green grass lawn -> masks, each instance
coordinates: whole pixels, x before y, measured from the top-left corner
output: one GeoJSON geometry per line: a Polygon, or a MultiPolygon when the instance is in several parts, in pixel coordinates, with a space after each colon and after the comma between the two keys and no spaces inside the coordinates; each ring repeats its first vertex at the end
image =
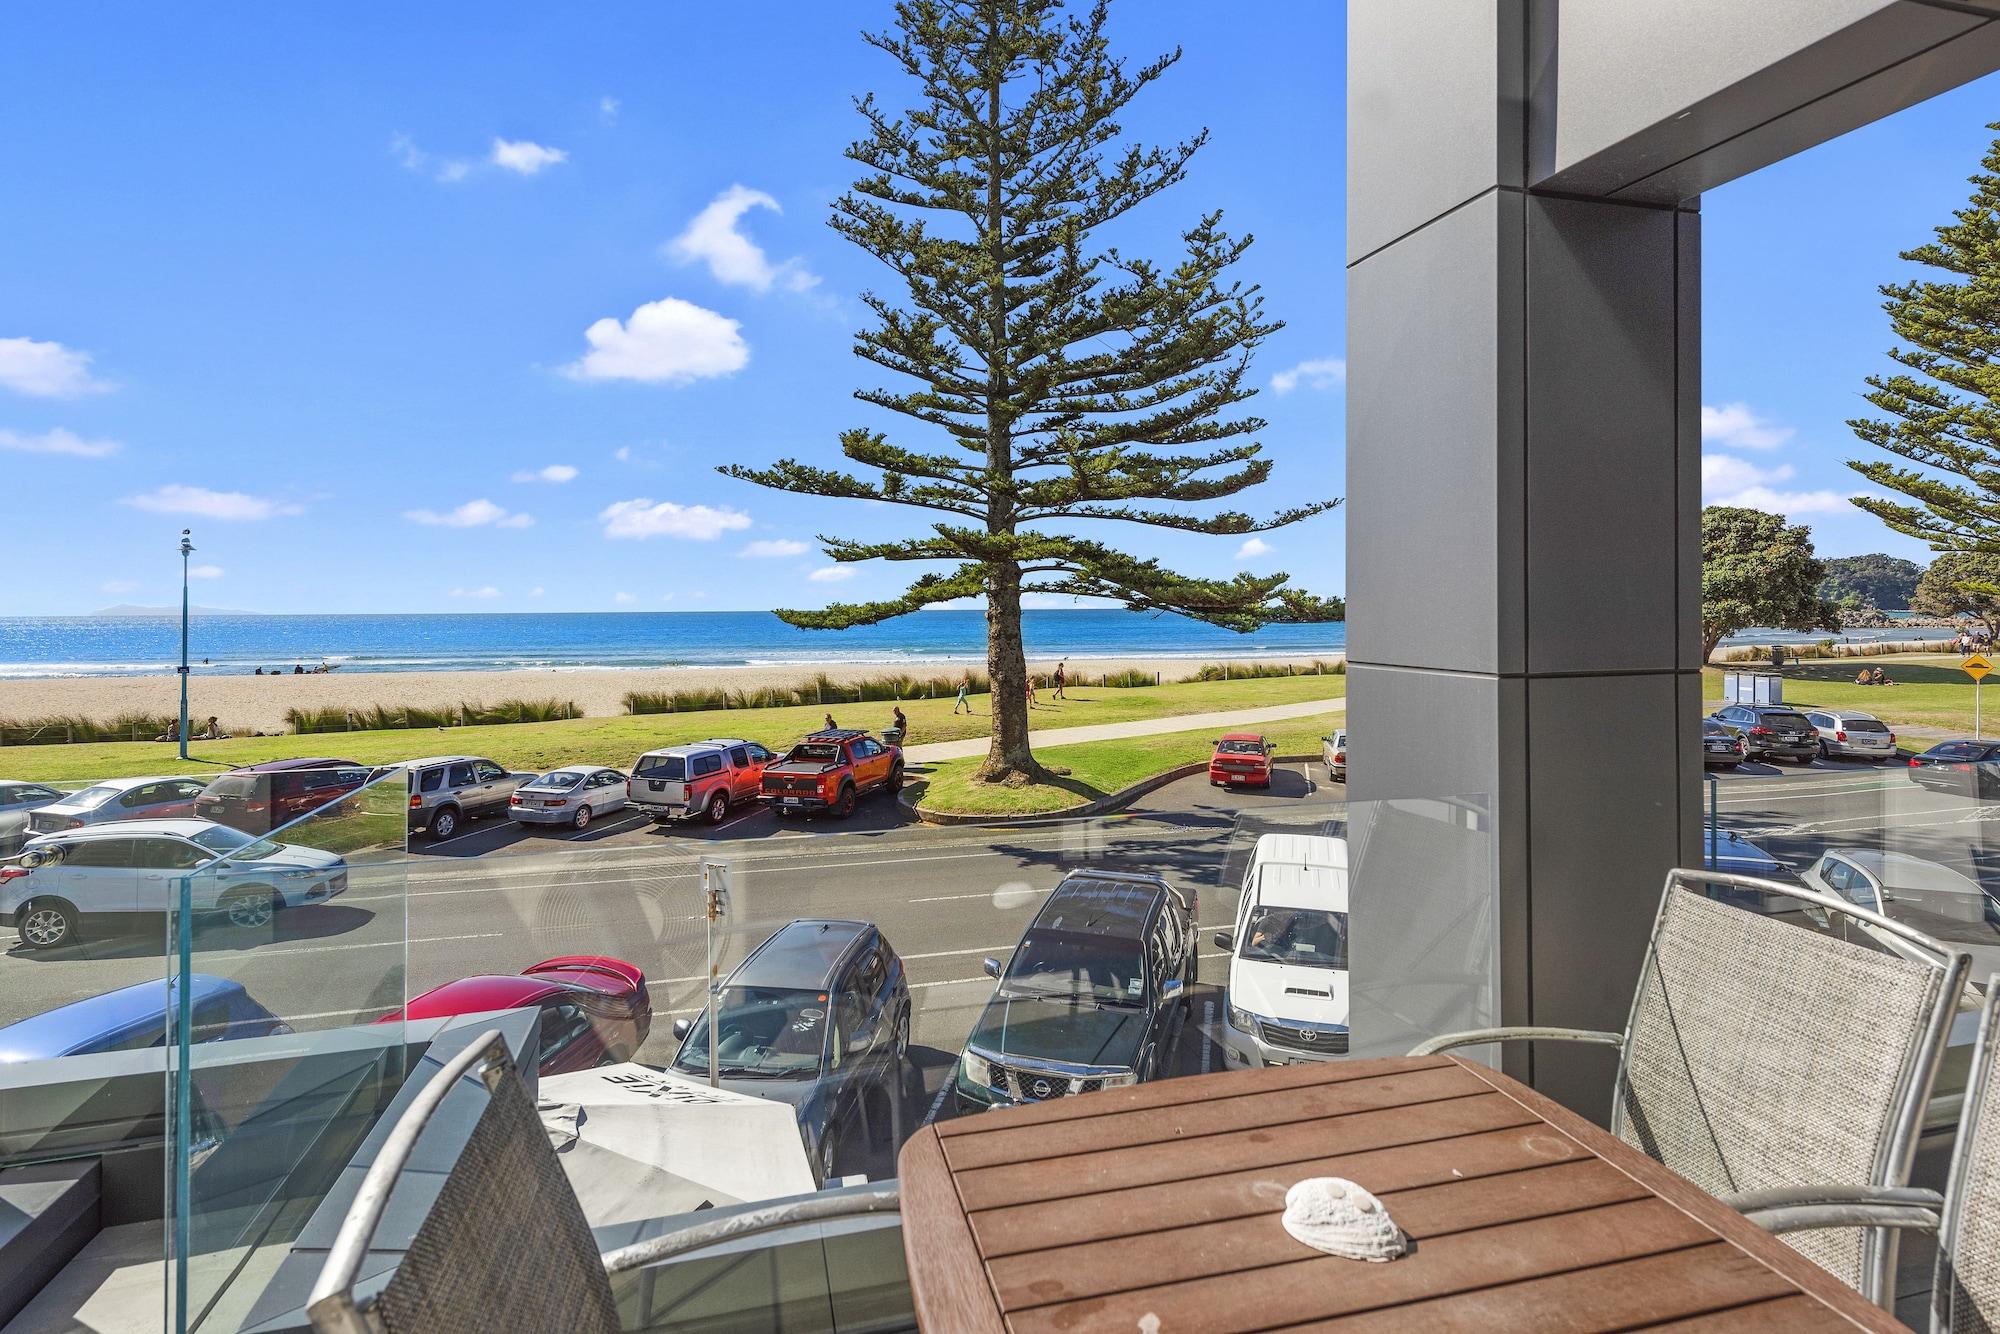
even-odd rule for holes
{"type": "MultiPolygon", "coordinates": [[[[977,782],[971,777],[981,762],[979,758],[949,761],[930,766],[926,775],[910,784],[911,795],[922,808],[955,814],[1016,815],[1052,813],[1079,806],[1177,766],[1206,759],[1212,752],[1217,732],[1212,729],[1037,749],[1036,756],[1044,765],[1067,767],[1071,772],[1048,783],[1012,787],[977,782]]],[[[1259,728],[1281,755],[1319,754],[1321,737],[1343,724],[1343,715],[1330,713],[1265,725],[1259,728]]]]}
{"type": "MultiPolygon", "coordinates": [[[[190,744],[193,763],[180,763],[171,744],[150,742],[6,747],[0,750],[0,778],[75,783],[107,777],[186,772],[209,773],[229,767],[291,757],[328,756],[368,763],[385,763],[444,753],[485,755],[518,770],[542,771],[566,763],[600,763],[623,768],[649,748],[705,738],[743,736],[782,749],[821,724],[827,711],[842,725],[878,730],[891,722],[891,703],[852,704],[603,717],[539,723],[246,738],[190,744]]],[[[1176,684],[1153,687],[1076,689],[1066,702],[1045,704],[1030,715],[1036,729],[1089,725],[1345,697],[1345,676],[1330,675],[1176,684]]],[[[952,716],[952,699],[904,701],[911,726],[910,744],[980,737],[988,733],[988,696],[973,696],[977,714],[952,716]]]]}
{"type": "MultiPolygon", "coordinates": [[[[1956,665],[1963,659],[1954,655],[1901,655],[1851,660],[1809,661],[1790,665],[1783,671],[1785,703],[1793,707],[1847,708],[1871,713],[1894,725],[1913,724],[1972,734],[1974,684],[1956,665]],[[1855,686],[1853,677],[1863,663],[1872,668],[1879,665],[1896,684],[1892,686],[1855,686]]],[[[2000,674],[1987,679],[1995,688],[1991,699],[1982,699],[1983,722],[1989,730],[2000,720],[2000,674]]],[[[1704,700],[1721,701],[1721,670],[1711,668],[1704,671],[1704,700]]]]}

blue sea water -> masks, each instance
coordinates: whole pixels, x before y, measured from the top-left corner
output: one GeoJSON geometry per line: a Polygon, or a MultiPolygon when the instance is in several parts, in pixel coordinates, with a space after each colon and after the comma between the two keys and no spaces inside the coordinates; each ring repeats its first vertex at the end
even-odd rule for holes
{"type": "MultiPolygon", "coordinates": [[[[867,663],[914,668],[944,662],[984,662],[985,614],[976,610],[913,613],[878,625],[835,632],[794,630],[769,612],[665,612],[321,615],[203,615],[191,621],[191,656],[196,674],[237,674],[325,662],[356,671],[490,670],[545,668],[577,670],[666,666],[867,663]]],[[[1180,617],[1106,609],[1041,609],[1024,611],[1024,639],[1034,658],[1311,656],[1344,652],[1345,624],[1271,626],[1243,636],[1180,617]]],[[[171,617],[0,617],[0,678],[110,676],[170,671],[179,661],[179,621],[171,617]]]]}

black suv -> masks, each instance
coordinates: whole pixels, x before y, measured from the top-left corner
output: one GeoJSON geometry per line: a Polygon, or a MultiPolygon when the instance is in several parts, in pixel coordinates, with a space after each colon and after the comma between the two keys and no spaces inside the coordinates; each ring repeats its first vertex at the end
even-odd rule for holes
{"type": "Polygon", "coordinates": [[[1819,755],[1819,737],[1816,728],[1801,712],[1785,706],[1731,704],[1718,709],[1709,718],[1734,728],[1741,736],[1744,746],[1744,759],[1753,761],[1771,757],[1785,758],[1801,765],[1811,764],[1819,755]]]}
{"type": "Polygon", "coordinates": [[[985,970],[1000,983],[970,1034],[954,1075],[955,1098],[961,1111],[1033,1102],[1155,1079],[1169,1072],[1172,1052],[1185,1019],[1197,966],[1197,903],[1158,876],[1081,869],[1067,876],[1036,915],[1003,971],[997,959],[985,959],[985,970]]]}

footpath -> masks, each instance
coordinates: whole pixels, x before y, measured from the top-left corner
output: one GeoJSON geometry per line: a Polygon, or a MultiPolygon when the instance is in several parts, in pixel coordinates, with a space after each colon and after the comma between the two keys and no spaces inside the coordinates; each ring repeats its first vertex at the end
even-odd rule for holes
{"type": "MultiPolygon", "coordinates": [[[[1344,697],[1243,710],[1177,715],[1117,723],[1030,730],[1030,741],[1037,749],[1078,743],[1203,730],[1241,730],[1257,724],[1344,711],[1344,697]]],[[[985,737],[915,745],[903,751],[909,763],[928,763],[986,755],[991,742],[985,737]]]]}

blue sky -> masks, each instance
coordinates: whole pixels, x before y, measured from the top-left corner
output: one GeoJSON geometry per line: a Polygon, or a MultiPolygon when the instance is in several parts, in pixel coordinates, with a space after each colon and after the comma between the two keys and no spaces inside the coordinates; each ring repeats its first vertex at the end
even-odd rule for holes
{"type": "MultiPolygon", "coordinates": [[[[825,227],[826,206],[854,174],[841,152],[858,130],[848,97],[871,89],[903,106],[910,89],[856,33],[887,22],[888,4],[683,7],[611,3],[584,7],[127,7],[112,24],[83,6],[0,9],[0,270],[0,465],[11,493],[8,549],[37,554],[33,579],[9,581],[0,613],[61,613],[176,596],[175,534],[196,527],[199,602],[269,611],[753,608],[887,595],[908,572],[874,566],[828,580],[814,532],[881,539],[922,531],[917,512],[780,495],[715,475],[715,463],[792,456],[833,463],[841,428],[884,425],[918,448],[933,443],[850,396],[887,378],[850,354],[860,291],[889,277],[825,227]]],[[[1993,118],[1991,83],[1953,94],[1707,198],[1705,397],[1717,409],[1710,498],[1756,495],[1814,525],[1826,552],[1912,548],[1843,503],[1859,382],[1889,342],[1873,286],[1961,199],[1993,118]]],[[[1114,9],[1114,41],[1135,62],[1179,42],[1187,57],[1126,119],[1142,139],[1213,131],[1189,178],[1106,238],[1127,249],[1170,257],[1179,230],[1211,206],[1258,240],[1241,269],[1285,322],[1256,364],[1277,480],[1243,502],[1266,509],[1342,491],[1343,20],[1339,7],[1302,1],[1242,7],[1219,25],[1212,4],[1127,0],[1114,9]]],[[[1199,574],[1279,568],[1321,592],[1344,588],[1339,512],[1264,537],[1266,546],[1118,526],[1105,534],[1199,574]]]]}

